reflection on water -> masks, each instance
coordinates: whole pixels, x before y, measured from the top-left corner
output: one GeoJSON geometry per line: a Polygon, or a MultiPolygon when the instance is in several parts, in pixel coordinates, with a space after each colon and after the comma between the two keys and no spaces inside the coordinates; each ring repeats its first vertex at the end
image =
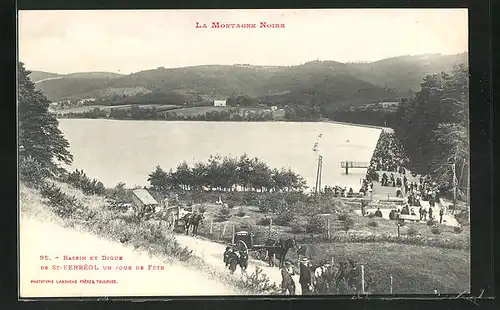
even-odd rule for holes
{"type": "Polygon", "coordinates": [[[318,153],[323,157],[322,185],[339,185],[357,188],[367,169],[352,169],[347,176],[340,167],[340,161],[369,162],[381,130],[379,129],[328,123],[256,122],[248,122],[132,121],[95,120],[93,119],[61,119],[60,127],[70,143],[70,149],[74,157],[73,168],[83,169],[89,176],[99,179],[107,186],[113,186],[120,182],[125,182],[128,186],[139,185],[148,185],[147,180],[149,174],[159,165],[165,170],[173,169],[184,160],[189,164],[208,159],[209,154],[238,157],[245,153],[252,157],[259,157],[272,168],[288,167],[303,176],[309,186],[314,186],[316,176],[318,153]],[[311,149],[318,142],[318,152],[311,149]]]}

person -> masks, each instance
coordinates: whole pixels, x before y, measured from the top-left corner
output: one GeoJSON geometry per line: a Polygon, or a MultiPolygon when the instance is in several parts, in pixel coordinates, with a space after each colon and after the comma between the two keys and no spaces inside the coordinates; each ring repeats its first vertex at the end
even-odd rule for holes
{"type": "Polygon", "coordinates": [[[295,295],[296,291],[295,283],[292,277],[295,274],[290,262],[286,261],[284,266],[281,271],[282,279],[282,294],[284,295],[288,294],[289,295],[295,295]]]}
{"type": "Polygon", "coordinates": [[[352,187],[350,187],[348,193],[348,197],[352,197],[354,194],[352,187]]]}
{"type": "Polygon", "coordinates": [[[427,220],[427,211],[424,207],[423,212],[423,219],[426,220],[427,220]]]}
{"type": "Polygon", "coordinates": [[[429,207],[429,212],[428,210],[429,218],[431,221],[433,218],[433,212],[432,207],[429,207]]]}
{"type": "Polygon", "coordinates": [[[361,203],[361,212],[362,216],[366,216],[365,215],[366,209],[365,211],[366,205],[366,201],[362,200],[361,203]]]}
{"type": "Polygon", "coordinates": [[[444,211],[442,207],[439,212],[440,219],[439,223],[441,224],[443,219],[444,211]]]}
{"type": "Polygon", "coordinates": [[[396,193],[396,197],[399,197],[397,198],[402,197],[403,197],[402,192],[403,191],[399,188],[397,188],[396,193]]]}
{"type": "Polygon", "coordinates": [[[310,295],[312,291],[312,277],[311,272],[308,265],[310,264],[308,259],[307,258],[303,258],[300,262],[299,267],[300,271],[299,278],[299,282],[301,286],[302,291],[302,295],[310,295]]]}
{"type": "Polygon", "coordinates": [[[389,219],[391,220],[395,220],[395,213],[396,213],[394,209],[390,211],[389,215],[389,219]]]}
{"type": "Polygon", "coordinates": [[[410,209],[410,214],[412,215],[416,215],[413,208],[410,209]]]}
{"type": "Polygon", "coordinates": [[[381,211],[379,207],[378,207],[374,214],[375,217],[381,217],[383,216],[381,211]]]}
{"type": "Polygon", "coordinates": [[[423,218],[423,207],[421,206],[420,205],[419,210],[420,220],[424,219],[423,218]]]}
{"type": "Polygon", "coordinates": [[[223,255],[223,262],[224,262],[226,267],[230,266],[229,265],[230,259],[233,255],[234,254],[232,249],[231,246],[227,246],[223,255]]]}

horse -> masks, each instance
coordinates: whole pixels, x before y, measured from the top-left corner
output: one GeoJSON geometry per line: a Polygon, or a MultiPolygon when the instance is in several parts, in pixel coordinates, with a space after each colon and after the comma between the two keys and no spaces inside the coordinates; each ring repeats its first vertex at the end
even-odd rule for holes
{"type": "Polygon", "coordinates": [[[297,244],[295,238],[284,239],[280,238],[278,241],[271,239],[266,240],[265,245],[268,246],[268,262],[270,267],[274,267],[274,259],[275,255],[279,260],[279,268],[283,268],[285,262],[285,258],[287,253],[290,248],[294,248],[297,244]]]}
{"type": "Polygon", "coordinates": [[[233,252],[231,256],[230,254],[229,261],[229,269],[231,273],[232,275],[236,269],[237,265],[239,265],[242,271],[242,273],[246,273],[246,270],[248,266],[248,254],[246,250],[241,250],[237,253],[239,253],[239,255],[233,252]]]}
{"type": "Polygon", "coordinates": [[[184,221],[184,226],[186,234],[187,236],[189,233],[189,229],[191,225],[191,218],[195,215],[191,213],[187,213],[189,214],[184,215],[183,219],[184,221]]]}
{"type": "Polygon", "coordinates": [[[190,224],[193,228],[192,233],[195,237],[197,235],[198,231],[199,224],[203,221],[204,217],[204,215],[200,213],[201,214],[196,213],[198,214],[194,214],[191,218],[190,216],[190,224]]]}

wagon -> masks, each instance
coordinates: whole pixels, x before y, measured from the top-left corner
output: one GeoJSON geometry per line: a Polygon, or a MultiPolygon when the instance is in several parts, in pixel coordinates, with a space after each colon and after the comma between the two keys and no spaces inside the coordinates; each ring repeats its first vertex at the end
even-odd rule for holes
{"type": "Polygon", "coordinates": [[[241,250],[245,250],[251,253],[253,252],[257,259],[265,261],[268,257],[268,250],[271,248],[276,248],[277,246],[254,244],[253,234],[247,231],[240,231],[234,233],[234,242],[232,245],[235,249],[239,251],[241,250]]]}

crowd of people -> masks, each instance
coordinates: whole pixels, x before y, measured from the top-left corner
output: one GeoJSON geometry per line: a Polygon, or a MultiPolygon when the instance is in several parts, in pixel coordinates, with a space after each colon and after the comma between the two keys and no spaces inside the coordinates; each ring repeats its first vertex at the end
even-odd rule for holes
{"type": "MultiPolygon", "coordinates": [[[[325,193],[329,193],[336,197],[351,198],[356,196],[357,195],[351,186],[349,189],[347,187],[335,186],[331,187],[327,186],[325,188],[325,193]]],[[[373,185],[372,183],[369,187],[369,183],[363,183],[363,185],[359,193],[365,196],[367,192],[372,190],[373,189],[373,185]]]]}
{"type": "Polygon", "coordinates": [[[389,133],[383,132],[381,134],[372,158],[371,162],[371,166],[377,171],[384,171],[404,173],[404,167],[408,166],[409,160],[404,151],[403,147],[395,138],[393,133],[389,133]]]}
{"type": "MultiPolygon", "coordinates": [[[[301,286],[302,295],[352,294],[361,293],[361,272],[357,265],[356,261],[352,260],[348,262],[340,262],[338,265],[327,262],[323,262],[319,264],[313,265],[309,259],[304,258],[300,261],[299,268],[299,283],[301,286]]],[[[296,295],[296,290],[295,283],[292,277],[295,273],[289,261],[285,265],[281,270],[282,278],[282,295],[296,295]]]]}

